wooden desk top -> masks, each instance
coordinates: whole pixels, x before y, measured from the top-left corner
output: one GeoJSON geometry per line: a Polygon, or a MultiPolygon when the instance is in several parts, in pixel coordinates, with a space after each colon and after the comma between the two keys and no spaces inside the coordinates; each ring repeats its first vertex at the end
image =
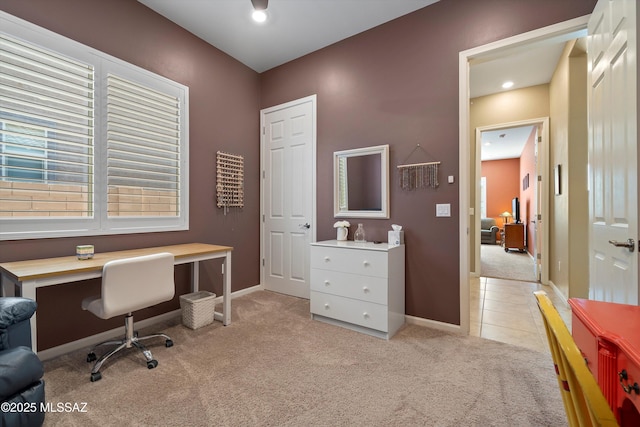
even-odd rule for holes
{"type": "Polygon", "coordinates": [[[95,253],[93,258],[85,260],[79,260],[74,256],[0,263],[0,270],[17,281],[22,281],[85,272],[100,271],[106,262],[116,259],[146,255],[163,252],[172,253],[176,259],[184,258],[192,256],[203,255],[232,251],[234,247],[197,243],[183,244],[101,253],[95,253]]]}

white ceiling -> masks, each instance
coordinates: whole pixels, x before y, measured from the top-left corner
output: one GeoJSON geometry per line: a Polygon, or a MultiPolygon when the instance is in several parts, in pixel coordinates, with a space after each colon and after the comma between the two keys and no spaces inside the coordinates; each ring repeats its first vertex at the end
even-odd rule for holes
{"type": "Polygon", "coordinates": [[[533,125],[524,126],[498,130],[484,131],[481,134],[481,161],[494,160],[515,158],[519,158],[534,127],[533,125]]]}
{"type": "Polygon", "coordinates": [[[251,0],[137,0],[145,5],[258,72],[262,72],[424,7],[437,2],[437,0],[270,0],[267,7],[268,20],[260,25],[250,18],[253,11],[251,0]]]}
{"type": "MultiPolygon", "coordinates": [[[[250,18],[253,8],[250,0],[137,0],[140,2],[256,71],[263,72],[374,27],[437,2],[437,0],[268,0],[268,21],[259,25],[250,18]]],[[[581,32],[540,41],[491,56],[475,60],[470,66],[470,97],[474,98],[504,91],[501,86],[504,81],[511,80],[515,83],[511,90],[548,83],[552,76],[566,41],[585,35],[581,32]]],[[[505,129],[496,133],[506,135],[491,146],[483,146],[482,160],[519,157],[531,129],[505,129]]],[[[487,137],[494,138],[493,132],[486,132],[487,137]]]]}
{"type": "Polygon", "coordinates": [[[514,85],[511,90],[549,83],[552,77],[565,45],[567,41],[586,36],[586,30],[564,34],[551,38],[544,39],[504,51],[494,55],[472,61],[470,69],[470,99],[491,94],[502,91],[501,85],[508,80],[513,81],[514,85]]]}

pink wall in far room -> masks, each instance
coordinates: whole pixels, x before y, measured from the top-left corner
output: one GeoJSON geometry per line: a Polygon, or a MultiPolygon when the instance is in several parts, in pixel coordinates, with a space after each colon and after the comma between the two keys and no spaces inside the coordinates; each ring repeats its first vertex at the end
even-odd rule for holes
{"type": "Polygon", "coordinates": [[[512,159],[506,159],[485,161],[481,162],[481,176],[486,178],[487,217],[495,219],[498,227],[503,228],[503,219],[499,215],[506,211],[511,213],[512,209],[511,201],[515,197],[519,197],[520,191],[520,161],[517,157],[512,159]]]}
{"type": "Polygon", "coordinates": [[[528,252],[534,254],[535,238],[534,224],[530,221],[534,220],[536,209],[536,191],[535,180],[537,176],[536,170],[535,149],[535,138],[537,133],[534,127],[526,143],[520,158],[520,202],[521,220],[525,225],[526,244],[528,252]],[[523,181],[528,174],[529,187],[523,190],[523,181]]]}

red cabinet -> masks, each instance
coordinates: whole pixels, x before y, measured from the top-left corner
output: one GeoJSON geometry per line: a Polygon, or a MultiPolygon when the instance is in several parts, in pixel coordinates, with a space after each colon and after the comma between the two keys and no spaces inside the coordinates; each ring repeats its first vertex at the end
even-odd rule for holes
{"type": "Polygon", "coordinates": [[[622,426],[640,426],[640,306],[611,303],[573,298],[568,300],[572,310],[572,333],[574,340],[581,351],[590,370],[596,379],[605,397],[622,426]]]}

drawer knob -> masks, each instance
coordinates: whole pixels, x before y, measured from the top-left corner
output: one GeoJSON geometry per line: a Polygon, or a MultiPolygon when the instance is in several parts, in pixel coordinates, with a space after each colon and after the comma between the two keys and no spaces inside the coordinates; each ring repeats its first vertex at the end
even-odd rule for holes
{"type": "Polygon", "coordinates": [[[368,319],[370,317],[368,313],[366,312],[363,313],[363,318],[368,319]]]}
{"type": "Polygon", "coordinates": [[[366,286],[363,287],[363,292],[366,293],[370,292],[369,291],[369,288],[366,286]]]}
{"type": "Polygon", "coordinates": [[[325,262],[329,262],[330,261],[330,257],[326,256],[325,255],[324,260],[325,262]]]}
{"type": "Polygon", "coordinates": [[[329,286],[330,284],[331,283],[327,280],[324,281],[325,286],[329,286]]]}
{"type": "Polygon", "coordinates": [[[627,380],[628,382],[628,376],[627,372],[624,368],[622,371],[618,373],[621,387],[626,393],[630,394],[635,391],[636,395],[640,393],[640,387],[636,381],[633,385],[628,385],[627,380]]]}
{"type": "Polygon", "coordinates": [[[330,307],[328,303],[325,303],[324,306],[325,309],[329,309],[330,307]]]}
{"type": "Polygon", "coordinates": [[[365,260],[363,263],[363,264],[365,267],[370,265],[369,261],[365,260]]]}

